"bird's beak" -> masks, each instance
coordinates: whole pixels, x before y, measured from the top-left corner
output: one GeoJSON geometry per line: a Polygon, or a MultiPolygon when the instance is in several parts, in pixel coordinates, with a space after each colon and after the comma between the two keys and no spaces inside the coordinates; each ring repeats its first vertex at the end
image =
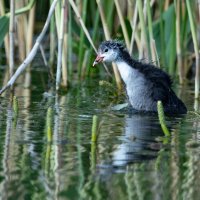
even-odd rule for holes
{"type": "Polygon", "coordinates": [[[105,56],[99,55],[98,54],[93,64],[93,67],[97,64],[103,61],[104,57],[105,56]]]}

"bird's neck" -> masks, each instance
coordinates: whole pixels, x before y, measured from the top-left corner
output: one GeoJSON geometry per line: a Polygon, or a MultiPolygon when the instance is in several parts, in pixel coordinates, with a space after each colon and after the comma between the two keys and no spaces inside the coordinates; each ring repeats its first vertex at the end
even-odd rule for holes
{"type": "Polygon", "coordinates": [[[135,62],[131,57],[127,51],[123,52],[122,53],[120,56],[120,59],[117,60],[116,63],[118,67],[118,69],[122,78],[126,85],[130,84],[128,83],[132,81],[133,81],[134,77],[134,76],[138,75],[138,70],[133,66],[135,66],[134,63],[135,62]]]}
{"type": "Polygon", "coordinates": [[[134,70],[130,65],[122,60],[117,62],[116,62],[118,69],[120,73],[121,77],[125,83],[126,84],[128,84],[130,77],[134,70]]]}

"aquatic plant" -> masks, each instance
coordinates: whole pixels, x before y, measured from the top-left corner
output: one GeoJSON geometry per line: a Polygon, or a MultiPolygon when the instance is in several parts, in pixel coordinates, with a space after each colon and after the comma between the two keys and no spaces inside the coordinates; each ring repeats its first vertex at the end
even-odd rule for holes
{"type": "Polygon", "coordinates": [[[165,117],[164,112],[163,106],[161,101],[158,101],[157,104],[158,115],[160,123],[162,129],[164,134],[166,135],[164,136],[170,136],[170,133],[166,125],[165,117]]]}

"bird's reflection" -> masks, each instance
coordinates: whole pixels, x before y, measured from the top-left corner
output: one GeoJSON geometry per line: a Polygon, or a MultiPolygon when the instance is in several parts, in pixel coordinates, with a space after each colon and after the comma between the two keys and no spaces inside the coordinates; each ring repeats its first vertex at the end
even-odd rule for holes
{"type": "Polygon", "coordinates": [[[158,118],[156,115],[152,114],[142,114],[136,113],[138,114],[134,114],[130,115],[125,118],[125,124],[124,133],[120,138],[122,142],[113,153],[112,161],[112,165],[115,166],[124,166],[130,163],[146,160],[151,159],[156,157],[158,151],[160,146],[156,139],[159,136],[163,136],[163,133],[159,123],[158,118]]]}
{"type": "Polygon", "coordinates": [[[119,138],[120,144],[115,147],[112,152],[112,158],[109,163],[111,166],[111,168],[125,167],[129,164],[137,162],[142,162],[148,160],[155,159],[162,145],[162,143],[158,142],[157,138],[160,136],[164,136],[161,127],[159,123],[158,116],[155,114],[139,113],[129,115],[125,115],[124,129],[123,133],[119,138]]]}

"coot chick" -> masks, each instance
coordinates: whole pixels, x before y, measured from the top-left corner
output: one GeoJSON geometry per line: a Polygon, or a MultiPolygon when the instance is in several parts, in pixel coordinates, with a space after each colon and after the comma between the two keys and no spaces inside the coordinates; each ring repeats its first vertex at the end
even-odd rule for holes
{"type": "Polygon", "coordinates": [[[185,114],[187,111],[187,109],[183,102],[178,98],[172,89],[172,82],[168,74],[151,64],[145,64],[133,59],[130,55],[122,42],[114,40],[109,40],[101,43],[98,50],[98,54],[93,64],[93,66],[101,62],[112,62],[116,63],[119,70],[121,76],[126,86],[126,90],[128,97],[130,103],[133,108],[139,111],[144,111],[157,112],[157,101],[162,101],[165,113],[172,114],[185,114]]]}

